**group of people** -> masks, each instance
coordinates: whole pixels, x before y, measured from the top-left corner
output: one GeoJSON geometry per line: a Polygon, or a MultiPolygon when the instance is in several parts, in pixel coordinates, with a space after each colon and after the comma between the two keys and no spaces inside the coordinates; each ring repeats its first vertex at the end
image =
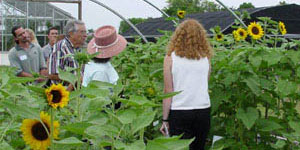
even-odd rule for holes
{"type": "MultiPolygon", "coordinates": [[[[206,31],[198,21],[191,19],[187,19],[178,25],[170,40],[164,62],[164,92],[168,93],[176,91],[180,91],[180,93],[172,97],[163,100],[163,115],[162,126],[159,130],[165,135],[182,135],[182,139],[196,138],[190,145],[190,150],[203,150],[210,127],[210,100],[208,90],[208,82],[211,68],[210,61],[212,54],[212,49],[206,36],[206,31]]],[[[48,78],[52,84],[61,82],[58,75],[59,69],[64,70],[68,67],[77,68],[78,64],[73,57],[68,57],[69,55],[81,50],[81,46],[85,43],[87,37],[87,33],[85,25],[82,21],[77,20],[67,21],[65,28],[65,38],[59,41],[55,41],[59,31],[55,28],[50,28],[48,32],[49,43],[43,49],[28,36],[25,29],[19,26],[14,27],[12,30],[16,44],[9,52],[9,59],[11,66],[16,67],[16,75],[22,77],[33,77],[32,72],[36,72],[45,77],[36,80],[41,81],[48,78]]],[[[90,54],[99,53],[92,61],[85,65],[83,73],[82,85],[87,86],[92,80],[107,82],[115,84],[119,78],[118,74],[110,62],[110,58],[117,55],[126,48],[127,42],[125,38],[118,34],[114,27],[108,25],[98,28],[93,35],[93,39],[87,44],[87,52],[90,54]]],[[[73,89],[72,85],[66,85],[69,92],[73,89]]]]}
{"type": "MultiPolygon", "coordinates": [[[[41,48],[36,39],[34,32],[30,29],[24,29],[20,26],[16,26],[12,28],[12,32],[16,45],[9,52],[8,58],[9,56],[10,65],[16,68],[16,75],[20,77],[34,77],[34,74],[38,73],[41,77],[36,80],[38,83],[49,79],[49,84],[56,84],[61,82],[58,75],[60,69],[64,71],[67,67],[74,68],[78,68],[78,62],[70,54],[80,51],[86,40],[87,36],[86,28],[84,22],[77,20],[69,20],[65,27],[65,34],[63,39],[57,41],[58,35],[58,29],[54,26],[47,31],[49,43],[42,48],[41,48]]],[[[114,27],[107,25],[108,26],[103,26],[97,29],[94,34],[94,38],[90,41],[87,47],[87,52],[91,54],[98,52],[100,53],[90,62],[86,64],[83,76],[82,85],[87,86],[90,81],[95,80],[116,84],[119,77],[117,73],[110,62],[110,58],[118,54],[126,48],[127,42],[121,35],[117,34],[116,30],[114,27]]],[[[69,91],[73,91],[73,86],[70,84],[66,86],[69,91]]]]}

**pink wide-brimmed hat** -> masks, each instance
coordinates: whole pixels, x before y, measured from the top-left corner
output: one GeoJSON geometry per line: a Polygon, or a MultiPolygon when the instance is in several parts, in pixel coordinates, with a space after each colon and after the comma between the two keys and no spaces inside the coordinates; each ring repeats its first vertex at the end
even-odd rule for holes
{"type": "Polygon", "coordinates": [[[93,35],[94,36],[92,40],[89,43],[87,47],[87,51],[89,54],[93,54],[97,52],[100,52],[100,54],[95,57],[100,58],[109,58],[118,54],[126,48],[127,43],[126,39],[122,36],[118,34],[117,35],[116,29],[112,26],[106,25],[108,26],[103,26],[97,29],[93,35]]]}

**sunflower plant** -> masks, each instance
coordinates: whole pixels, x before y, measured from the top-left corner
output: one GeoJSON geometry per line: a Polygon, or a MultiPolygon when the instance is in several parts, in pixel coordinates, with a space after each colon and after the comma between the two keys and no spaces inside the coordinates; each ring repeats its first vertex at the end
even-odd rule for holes
{"type": "Polygon", "coordinates": [[[47,97],[48,104],[55,109],[58,107],[62,108],[68,104],[69,98],[69,91],[66,90],[65,87],[62,86],[62,84],[57,84],[59,85],[53,84],[50,87],[45,90],[45,93],[47,97]]]}
{"type": "Polygon", "coordinates": [[[232,34],[235,41],[240,41],[241,39],[240,33],[239,35],[237,32],[237,30],[233,30],[232,34]]]}
{"type": "Polygon", "coordinates": [[[183,19],[185,17],[186,11],[182,10],[178,10],[177,12],[177,16],[179,19],[183,19]]]}
{"type": "Polygon", "coordinates": [[[255,22],[251,22],[247,29],[249,36],[253,37],[252,38],[252,39],[257,40],[262,38],[264,34],[264,31],[262,27],[259,23],[255,22]]]}
{"type": "MultiPolygon", "coordinates": [[[[76,149],[80,150],[93,149],[138,150],[175,149],[186,149],[192,140],[182,140],[178,137],[165,138],[159,132],[162,115],[162,99],[175,95],[175,93],[163,94],[163,63],[166,47],[170,38],[171,32],[165,32],[164,36],[158,38],[156,43],[143,43],[140,38],[129,44],[126,50],[112,59],[112,63],[121,77],[116,85],[94,81],[86,87],[80,87],[80,73],[72,74],[73,70],[80,72],[81,67],[76,70],[68,69],[59,71],[59,76],[65,83],[78,84],[74,91],[67,93],[62,85],[54,85],[45,89],[42,85],[27,84],[35,79],[15,77],[13,68],[0,66],[0,147],[7,149],[62,149],[66,150],[76,149]]],[[[299,136],[299,84],[300,79],[299,72],[300,53],[299,48],[300,44],[298,40],[289,41],[280,36],[279,23],[268,18],[260,18],[259,24],[264,31],[262,36],[257,40],[250,40],[254,38],[249,34],[243,41],[244,33],[240,25],[236,25],[236,34],[240,39],[238,43],[234,39],[234,34],[224,34],[224,40],[218,42],[215,37],[209,38],[216,52],[212,60],[212,71],[209,85],[210,97],[212,106],[211,110],[212,122],[207,148],[216,149],[266,149],[270,150],[281,149],[298,150],[300,145],[294,144],[300,141],[299,136]],[[214,135],[218,135],[224,137],[211,147],[214,135]]],[[[91,57],[84,54],[82,63],[83,66],[87,57],[91,57]]],[[[252,25],[253,33],[257,26],[252,25]]],[[[214,34],[219,33],[212,29],[214,34]]]]}
{"type": "MultiPolygon", "coordinates": [[[[215,56],[212,61],[214,70],[210,83],[210,93],[212,104],[212,111],[214,118],[211,125],[215,127],[209,132],[223,136],[223,139],[215,143],[214,148],[227,149],[238,149],[242,148],[249,149],[299,149],[296,143],[300,141],[294,121],[300,119],[299,102],[298,100],[299,96],[299,76],[291,70],[298,69],[297,65],[300,59],[300,52],[292,50],[298,47],[292,43],[287,44],[287,40],[277,35],[281,33],[277,22],[265,17],[266,18],[259,18],[259,22],[253,22],[249,24],[248,29],[249,38],[242,42],[229,43],[223,46],[225,50],[220,50],[215,52],[215,56]],[[275,137],[283,137],[287,140],[283,140],[275,137]]],[[[237,41],[241,41],[241,35],[236,33],[240,29],[239,26],[233,32],[232,37],[237,41]]]]}
{"type": "Polygon", "coordinates": [[[218,41],[222,41],[224,39],[224,35],[221,33],[215,35],[215,39],[218,41]]]}
{"type": "Polygon", "coordinates": [[[288,32],[287,31],[285,27],[285,24],[284,23],[280,21],[278,25],[279,30],[282,35],[284,35],[288,32]]]}
{"type": "Polygon", "coordinates": [[[58,131],[59,125],[58,121],[54,121],[54,126],[53,130],[51,130],[50,121],[50,116],[46,113],[42,111],[40,114],[40,120],[32,119],[24,119],[21,126],[21,130],[23,134],[23,138],[27,145],[28,144],[34,150],[47,150],[47,149],[50,145],[51,140],[50,139],[50,133],[54,132],[53,133],[54,137],[55,138],[57,139],[58,137],[59,129],[58,131]]]}
{"type": "Polygon", "coordinates": [[[248,34],[246,30],[242,28],[238,28],[236,31],[236,33],[239,37],[240,39],[245,40],[247,38],[248,34]]]}
{"type": "MultiPolygon", "coordinates": [[[[5,71],[12,69],[0,67],[3,72],[0,84],[0,105],[5,107],[8,111],[5,114],[4,123],[0,126],[8,130],[1,131],[3,139],[0,143],[4,143],[14,149],[25,149],[30,147],[33,149],[94,149],[132,149],[136,148],[141,149],[151,149],[158,146],[161,149],[171,147],[181,141],[181,147],[187,147],[192,140],[180,140],[179,137],[168,138],[161,140],[161,135],[158,129],[161,117],[161,100],[166,97],[172,96],[172,94],[166,95],[162,93],[162,68],[164,48],[169,38],[169,33],[165,36],[160,38],[156,44],[152,43],[144,44],[139,39],[135,43],[129,45],[126,51],[122,53],[119,57],[115,57],[113,61],[120,73],[120,82],[116,85],[100,82],[92,82],[86,87],[76,86],[73,92],[68,92],[63,85],[70,82],[74,86],[78,85],[80,78],[80,73],[74,74],[72,73],[81,69],[73,69],[59,70],[59,77],[65,84],[54,84],[47,88],[45,88],[40,85],[26,85],[26,83],[32,79],[14,77],[13,71],[5,71]],[[56,121],[60,122],[59,123],[60,134],[56,133],[57,125],[56,121]],[[20,144],[16,145],[14,140],[9,137],[12,137],[18,140],[20,144]],[[38,112],[46,111],[41,117],[38,112]],[[37,132],[29,132],[30,128],[37,132]],[[156,55],[156,59],[151,58],[156,55]],[[41,124],[45,126],[41,129],[41,124]],[[143,49],[149,49],[145,52],[143,49]]],[[[88,58],[86,56],[77,58],[88,58]]]]}

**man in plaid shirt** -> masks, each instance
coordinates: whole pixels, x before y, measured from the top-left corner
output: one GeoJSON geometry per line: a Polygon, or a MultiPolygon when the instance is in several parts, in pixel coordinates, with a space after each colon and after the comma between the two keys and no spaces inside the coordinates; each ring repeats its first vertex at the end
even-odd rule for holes
{"type": "MultiPolygon", "coordinates": [[[[58,42],[54,45],[52,53],[50,54],[49,61],[49,79],[50,77],[52,83],[58,83],[60,80],[58,75],[59,71],[59,68],[64,71],[67,67],[74,68],[79,68],[78,64],[75,59],[71,56],[67,57],[66,55],[73,54],[75,54],[75,52],[80,51],[80,48],[84,43],[87,37],[87,33],[85,25],[82,21],[76,20],[70,20],[72,21],[68,21],[65,27],[65,33],[66,37],[62,40],[58,42]]],[[[72,89],[73,91],[73,86],[69,83],[67,90],[71,91],[72,89]]],[[[76,74],[75,70],[73,73],[76,74]]]]}

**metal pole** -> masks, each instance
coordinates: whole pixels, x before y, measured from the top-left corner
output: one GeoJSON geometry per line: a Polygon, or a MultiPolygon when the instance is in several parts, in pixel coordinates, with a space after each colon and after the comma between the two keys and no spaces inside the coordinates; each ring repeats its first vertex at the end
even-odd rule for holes
{"type": "Polygon", "coordinates": [[[148,41],[141,32],[137,29],[135,25],[134,25],[128,20],[121,15],[117,12],[112,9],[104,4],[96,0],[89,0],[105,8],[113,13],[119,17],[131,26],[141,37],[147,44],[148,42],[148,41]]]}
{"type": "MultiPolygon", "coordinates": [[[[161,12],[164,16],[169,17],[170,17],[168,14],[156,6],[152,3],[147,0],[142,0],[147,3],[148,3],[148,4],[156,9],[161,12]]],[[[173,20],[172,21],[176,26],[177,24],[177,22],[173,20]]]]}
{"type": "Polygon", "coordinates": [[[52,26],[55,26],[55,22],[54,18],[55,16],[55,11],[54,13],[55,9],[53,8],[52,8],[52,26]]]}
{"type": "MultiPolygon", "coordinates": [[[[27,0],[26,5],[26,28],[30,28],[28,26],[28,14],[29,8],[28,10],[29,4],[28,5],[29,2],[27,0]]],[[[35,31],[34,29],[33,31],[35,31]]]]}
{"type": "Polygon", "coordinates": [[[80,0],[78,3],[78,19],[81,20],[82,20],[82,0],[80,0]]]}
{"type": "Polygon", "coordinates": [[[247,28],[246,24],[235,14],[232,10],[225,5],[219,0],[216,0],[219,4],[229,11],[241,24],[246,28],[247,28]]]}
{"type": "Polygon", "coordinates": [[[78,0],[72,0],[74,1],[70,0],[25,0],[23,1],[36,2],[47,2],[62,3],[78,3],[78,0]]]}
{"type": "Polygon", "coordinates": [[[3,53],[4,49],[4,29],[3,31],[4,27],[4,14],[5,16],[4,12],[4,8],[2,7],[4,7],[3,0],[1,0],[1,11],[0,9],[1,13],[1,50],[3,53]]]}

